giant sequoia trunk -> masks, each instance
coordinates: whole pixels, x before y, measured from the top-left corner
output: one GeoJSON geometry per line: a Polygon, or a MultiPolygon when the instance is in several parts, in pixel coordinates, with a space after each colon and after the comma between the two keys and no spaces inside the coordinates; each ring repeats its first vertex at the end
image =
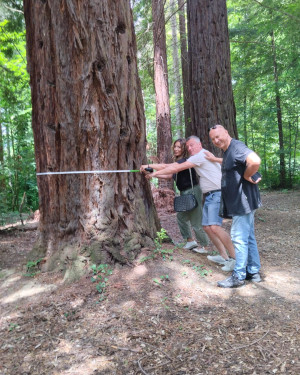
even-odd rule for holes
{"type": "MultiPolygon", "coordinates": [[[[171,146],[172,141],[171,128],[171,121],[169,95],[168,76],[166,45],[165,23],[164,8],[164,0],[152,0],[153,33],[154,45],[154,82],[156,98],[156,115],[157,137],[157,155],[161,163],[172,163],[171,146]]],[[[159,180],[159,187],[165,187],[173,188],[173,182],[159,180]]]]}
{"type": "MultiPolygon", "coordinates": [[[[33,122],[37,171],[70,171],[138,169],[145,160],[145,122],[141,89],[137,71],[135,38],[129,0],[96,0],[84,1],[66,0],[36,1],[24,0],[24,9],[27,33],[27,53],[32,92],[33,122]]],[[[73,260],[73,270],[78,268],[82,255],[91,256],[94,262],[107,262],[113,259],[123,262],[134,257],[138,250],[154,237],[159,226],[148,183],[140,173],[101,174],[44,176],[38,177],[40,204],[40,240],[35,253],[44,252],[49,259],[46,265],[52,269],[66,259],[73,260]]]]}
{"type": "Polygon", "coordinates": [[[226,3],[226,0],[210,1],[212,0],[188,0],[187,5],[188,19],[189,53],[190,69],[189,69],[191,97],[191,125],[190,134],[200,136],[204,147],[211,150],[216,153],[220,153],[218,149],[213,147],[209,140],[209,127],[218,124],[222,124],[229,132],[231,136],[237,138],[237,133],[235,117],[235,110],[231,80],[230,51],[226,3]]]}

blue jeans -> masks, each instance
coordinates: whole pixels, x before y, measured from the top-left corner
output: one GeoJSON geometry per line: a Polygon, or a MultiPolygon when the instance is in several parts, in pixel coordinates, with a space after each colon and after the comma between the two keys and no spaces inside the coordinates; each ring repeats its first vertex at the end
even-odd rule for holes
{"type": "Polygon", "coordinates": [[[255,237],[254,230],[254,215],[255,211],[253,211],[248,214],[240,216],[233,216],[231,231],[231,239],[233,243],[235,249],[236,261],[234,272],[237,276],[239,280],[244,280],[246,276],[246,270],[252,274],[258,273],[261,267],[257,244],[255,237]]]}

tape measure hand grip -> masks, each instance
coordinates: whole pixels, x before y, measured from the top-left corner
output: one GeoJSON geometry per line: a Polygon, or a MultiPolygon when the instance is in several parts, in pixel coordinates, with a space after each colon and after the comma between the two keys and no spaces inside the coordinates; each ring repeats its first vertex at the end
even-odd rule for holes
{"type": "Polygon", "coordinates": [[[152,169],[154,168],[148,167],[144,169],[146,170],[145,171],[152,173],[154,170],[152,169]]]}

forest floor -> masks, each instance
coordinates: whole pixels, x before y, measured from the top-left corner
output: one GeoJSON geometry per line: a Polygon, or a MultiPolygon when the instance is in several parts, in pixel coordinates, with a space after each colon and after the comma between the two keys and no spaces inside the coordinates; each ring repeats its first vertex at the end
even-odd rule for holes
{"type": "MultiPolygon", "coordinates": [[[[229,276],[219,266],[208,261],[206,257],[170,244],[163,244],[163,249],[173,250],[173,254],[162,256],[158,253],[154,259],[141,262],[142,257],[154,255],[153,250],[145,249],[131,266],[116,266],[107,283],[105,300],[99,301],[100,295],[91,279],[92,273],[73,284],[65,285],[61,274],[39,273],[31,277],[25,276],[26,256],[37,236],[36,223],[27,224],[29,230],[7,229],[0,232],[0,374],[5,375],[101,375],[120,375],[159,374],[163,375],[238,374],[300,374],[299,348],[300,344],[299,294],[300,258],[299,247],[300,208],[300,191],[285,192],[262,192],[263,207],[256,212],[256,234],[261,256],[263,281],[258,284],[248,283],[243,287],[234,290],[218,288],[216,282],[229,276]]],[[[175,242],[181,241],[174,213],[159,211],[161,223],[175,242]]],[[[230,231],[230,220],[224,223],[226,230],[230,231]]]]}

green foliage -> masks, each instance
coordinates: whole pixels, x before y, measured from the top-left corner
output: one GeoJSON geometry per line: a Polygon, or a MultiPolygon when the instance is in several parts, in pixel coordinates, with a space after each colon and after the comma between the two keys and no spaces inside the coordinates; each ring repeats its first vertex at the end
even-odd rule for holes
{"type": "MultiPolygon", "coordinates": [[[[7,14],[7,19],[3,19],[5,12],[2,12],[2,22],[0,22],[0,70],[1,74],[0,81],[0,209],[2,213],[18,210],[24,193],[26,193],[26,201],[22,211],[29,212],[38,208],[38,195],[35,171],[35,166],[33,136],[31,126],[31,99],[29,83],[29,78],[26,65],[26,51],[24,23],[22,14],[17,15],[7,14]]],[[[22,7],[22,2],[16,1],[14,5],[22,7]]]]}
{"type": "Polygon", "coordinates": [[[157,236],[154,241],[156,246],[156,250],[160,251],[162,248],[162,244],[164,240],[168,238],[168,236],[166,231],[163,227],[159,232],[156,233],[157,236]]]}
{"type": "Polygon", "coordinates": [[[40,272],[39,267],[40,262],[44,259],[42,258],[39,259],[35,261],[28,261],[26,265],[27,270],[25,274],[23,275],[29,277],[33,277],[40,272]]]}
{"type": "Polygon", "coordinates": [[[99,302],[103,301],[105,298],[105,291],[107,286],[108,280],[108,276],[110,276],[113,272],[113,270],[109,268],[109,265],[105,264],[101,264],[97,266],[98,265],[94,264],[90,267],[93,272],[93,277],[92,275],[91,280],[94,284],[96,281],[96,288],[97,290],[100,294],[99,302]]]}
{"type": "Polygon", "coordinates": [[[237,115],[238,137],[259,154],[262,160],[261,171],[263,178],[260,185],[266,188],[287,187],[292,187],[299,184],[299,86],[295,83],[300,74],[299,51],[299,36],[300,4],[287,0],[280,2],[280,6],[276,0],[254,1],[249,3],[239,0],[228,1],[228,10],[231,50],[232,78],[237,115]],[[285,181],[281,181],[281,172],[283,167],[280,163],[280,155],[284,155],[284,167],[285,181]],[[282,120],[282,136],[279,129],[279,115],[282,120]]]}
{"type": "Polygon", "coordinates": [[[162,306],[167,310],[170,308],[166,303],[168,299],[168,297],[164,297],[161,301],[162,306]]]}
{"type": "Polygon", "coordinates": [[[155,283],[159,286],[162,286],[164,281],[169,281],[169,275],[162,275],[158,278],[154,278],[153,281],[155,283]]]}
{"type": "Polygon", "coordinates": [[[140,263],[142,263],[148,260],[154,259],[157,255],[161,256],[163,260],[168,260],[172,261],[173,259],[174,258],[170,255],[173,254],[173,249],[163,249],[162,244],[164,240],[168,238],[167,231],[163,228],[158,232],[156,234],[157,236],[154,241],[155,245],[155,248],[150,256],[143,257],[140,259],[140,263]]]}
{"type": "Polygon", "coordinates": [[[193,269],[199,276],[204,277],[208,275],[213,271],[210,270],[206,270],[204,267],[204,265],[197,265],[196,263],[189,260],[183,260],[183,262],[182,263],[187,265],[193,269]]]}
{"type": "Polygon", "coordinates": [[[16,329],[20,328],[18,327],[20,326],[16,323],[10,323],[9,326],[9,330],[10,332],[15,330],[16,329]]]}

